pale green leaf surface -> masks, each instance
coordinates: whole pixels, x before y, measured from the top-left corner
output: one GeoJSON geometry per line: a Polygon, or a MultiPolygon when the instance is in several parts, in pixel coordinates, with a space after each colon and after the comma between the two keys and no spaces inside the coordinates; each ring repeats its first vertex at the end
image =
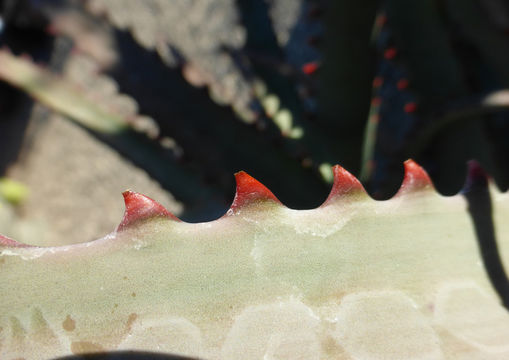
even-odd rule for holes
{"type": "MultiPolygon", "coordinates": [[[[5,247],[0,249],[0,309],[0,352],[8,358],[34,359],[96,350],[131,349],[158,351],[215,359],[509,359],[509,316],[491,285],[484,269],[465,200],[462,196],[441,197],[429,187],[419,190],[405,190],[391,200],[378,202],[361,193],[333,197],[318,209],[302,211],[291,210],[269,200],[256,202],[234,209],[222,218],[209,223],[191,224],[158,218],[149,219],[90,243],[50,248],[27,248],[5,247]]],[[[498,196],[497,207],[509,207],[506,194],[498,196]]]]}

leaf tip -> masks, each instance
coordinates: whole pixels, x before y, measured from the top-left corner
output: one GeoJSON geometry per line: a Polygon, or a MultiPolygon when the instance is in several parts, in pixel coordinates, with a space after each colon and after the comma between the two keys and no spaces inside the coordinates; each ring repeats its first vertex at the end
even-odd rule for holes
{"type": "Polygon", "coordinates": [[[177,217],[172,214],[162,205],[150,198],[142,194],[130,190],[126,190],[122,194],[124,198],[125,208],[124,216],[120,224],[117,228],[117,231],[122,230],[141,220],[157,217],[162,217],[176,221],[180,221],[177,217]]]}
{"type": "Polygon", "coordinates": [[[250,203],[267,200],[281,204],[275,195],[266,187],[261,183],[243,171],[235,173],[236,187],[236,192],[234,200],[229,210],[236,210],[250,203]]]}

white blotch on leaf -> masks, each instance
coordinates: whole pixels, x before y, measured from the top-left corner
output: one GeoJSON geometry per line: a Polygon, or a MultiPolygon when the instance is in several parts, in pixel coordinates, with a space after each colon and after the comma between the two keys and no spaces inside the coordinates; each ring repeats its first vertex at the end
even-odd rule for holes
{"type": "Polygon", "coordinates": [[[201,332],[199,328],[185,318],[175,317],[163,317],[161,318],[137,318],[132,325],[129,333],[118,348],[124,350],[155,351],[197,357],[203,356],[203,348],[201,332]]]}
{"type": "Polygon", "coordinates": [[[444,284],[437,293],[434,321],[458,338],[486,353],[499,354],[504,354],[503,358],[509,358],[509,314],[494,297],[489,295],[473,282],[444,284]]]}
{"type": "Polygon", "coordinates": [[[249,360],[253,359],[280,360],[286,359],[290,360],[317,360],[321,358],[321,348],[317,333],[319,325],[319,320],[309,307],[294,298],[270,304],[248,307],[240,315],[236,317],[233,326],[229,332],[222,348],[222,359],[227,360],[240,359],[249,360]]]}
{"type": "Polygon", "coordinates": [[[430,325],[428,319],[417,310],[417,306],[408,296],[398,291],[369,291],[345,296],[342,300],[337,313],[334,336],[339,344],[350,354],[353,359],[372,360],[434,360],[443,359],[438,337],[430,325]]]}

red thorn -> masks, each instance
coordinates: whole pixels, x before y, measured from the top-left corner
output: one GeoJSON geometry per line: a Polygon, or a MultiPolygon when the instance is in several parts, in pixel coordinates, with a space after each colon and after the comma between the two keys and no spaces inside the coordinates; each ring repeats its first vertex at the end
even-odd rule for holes
{"type": "Polygon", "coordinates": [[[16,241],[2,235],[0,235],[0,247],[12,247],[19,248],[30,247],[34,247],[34,246],[26,244],[20,243],[16,241]]]}
{"type": "Polygon", "coordinates": [[[333,170],[334,180],[333,185],[328,197],[322,205],[323,207],[334,200],[332,199],[340,198],[354,194],[360,192],[367,195],[363,186],[356,177],[339,165],[335,165],[332,169],[333,170]]]}
{"type": "Polygon", "coordinates": [[[401,79],[397,82],[397,86],[396,84],[398,90],[403,90],[407,88],[409,84],[408,80],[404,78],[402,79],[401,79]]]}
{"type": "Polygon", "coordinates": [[[378,76],[373,79],[372,87],[373,86],[374,88],[378,88],[382,86],[384,81],[383,77],[378,76]]]}
{"type": "Polygon", "coordinates": [[[131,191],[125,191],[123,194],[126,209],[122,220],[116,231],[123,230],[138,221],[155,217],[164,217],[172,220],[181,221],[160,204],[152,199],[144,195],[131,191]]]}
{"type": "Polygon", "coordinates": [[[407,113],[414,113],[417,109],[417,104],[414,102],[409,102],[404,105],[404,111],[407,113]]]}
{"type": "Polygon", "coordinates": [[[421,190],[434,187],[428,175],[425,170],[414,161],[410,159],[404,162],[404,166],[405,170],[404,178],[401,186],[396,196],[405,193],[412,191],[421,190]]]}
{"type": "Polygon", "coordinates": [[[262,184],[258,181],[243,171],[241,171],[235,174],[236,184],[237,182],[235,198],[229,210],[236,210],[252,202],[263,200],[269,200],[281,204],[280,202],[272,192],[262,184]]]}
{"type": "Polygon", "coordinates": [[[310,75],[316,72],[318,69],[320,65],[318,62],[311,62],[304,64],[301,69],[304,74],[309,75],[310,75]]]}
{"type": "Polygon", "coordinates": [[[397,50],[394,48],[390,48],[386,50],[385,50],[384,54],[384,58],[388,60],[390,60],[394,59],[397,54],[397,50]]]}

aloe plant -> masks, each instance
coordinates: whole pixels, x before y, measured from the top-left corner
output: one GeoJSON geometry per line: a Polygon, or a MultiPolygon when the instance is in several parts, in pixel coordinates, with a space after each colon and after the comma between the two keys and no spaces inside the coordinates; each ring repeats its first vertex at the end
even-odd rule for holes
{"type": "MultiPolygon", "coordinates": [[[[370,1],[363,9],[346,0],[256,1],[116,1],[92,0],[81,2],[24,1],[0,3],[4,27],[0,31],[0,42],[13,50],[0,49],[1,106],[0,139],[0,172],[3,177],[4,157],[12,158],[17,144],[8,137],[23,132],[29,101],[10,101],[27,95],[78,124],[146,171],[183,204],[182,220],[212,219],[230,199],[231,172],[241,168],[259,177],[290,207],[311,207],[326,195],[328,183],[334,183],[326,201],[315,210],[288,209],[265,187],[244,172],[236,173],[237,193],[227,213],[217,220],[193,224],[181,221],[152,199],[130,191],[124,193],[126,212],[117,230],[98,240],[82,243],[79,239],[18,241],[0,235],[0,354],[7,359],[33,359],[135,350],[208,359],[506,359],[509,354],[509,284],[504,270],[509,264],[508,193],[501,192],[473,165],[462,193],[447,198],[437,194],[424,170],[410,160],[405,163],[405,176],[397,194],[388,201],[374,201],[355,177],[339,166],[328,166],[337,161],[358,175],[374,198],[387,198],[400,182],[402,160],[415,157],[427,168],[441,193],[454,193],[463,179],[465,159],[477,158],[505,189],[507,183],[506,142],[507,79],[505,18],[478,11],[476,1],[430,0],[411,5],[402,0],[370,1]],[[88,72],[82,85],[61,72],[63,66],[75,66],[80,55],[93,62],[96,75],[88,72]],[[24,121],[2,122],[13,117],[11,110],[24,121]],[[37,61],[19,54],[27,50],[37,61]],[[106,84],[106,93],[100,92],[98,83],[106,84]]],[[[25,192],[12,195],[14,182],[3,180],[9,187],[0,196],[10,201],[7,220],[14,216],[13,204],[22,201],[25,192]]],[[[77,227],[88,226],[85,218],[77,227]]]]}
{"type": "MultiPolygon", "coordinates": [[[[18,243],[5,237],[1,238],[0,262],[2,269],[0,302],[1,314],[0,350],[5,358],[45,358],[90,352],[121,350],[144,350],[212,359],[476,359],[499,359],[509,356],[509,315],[491,284],[478,249],[475,232],[464,196],[443,197],[436,193],[425,171],[412,161],[406,161],[405,177],[398,193],[389,201],[376,201],[370,198],[356,178],[338,165],[333,168],[334,182],[330,195],[318,209],[298,211],[286,208],[266,187],[244,172],[236,173],[237,191],[231,207],[222,218],[208,223],[190,224],[181,221],[152,199],[131,191],[123,193],[127,209],[117,230],[103,238],[87,243],[46,247],[18,243]]],[[[496,193],[497,220],[503,219],[508,207],[507,194],[496,193]]]]}

